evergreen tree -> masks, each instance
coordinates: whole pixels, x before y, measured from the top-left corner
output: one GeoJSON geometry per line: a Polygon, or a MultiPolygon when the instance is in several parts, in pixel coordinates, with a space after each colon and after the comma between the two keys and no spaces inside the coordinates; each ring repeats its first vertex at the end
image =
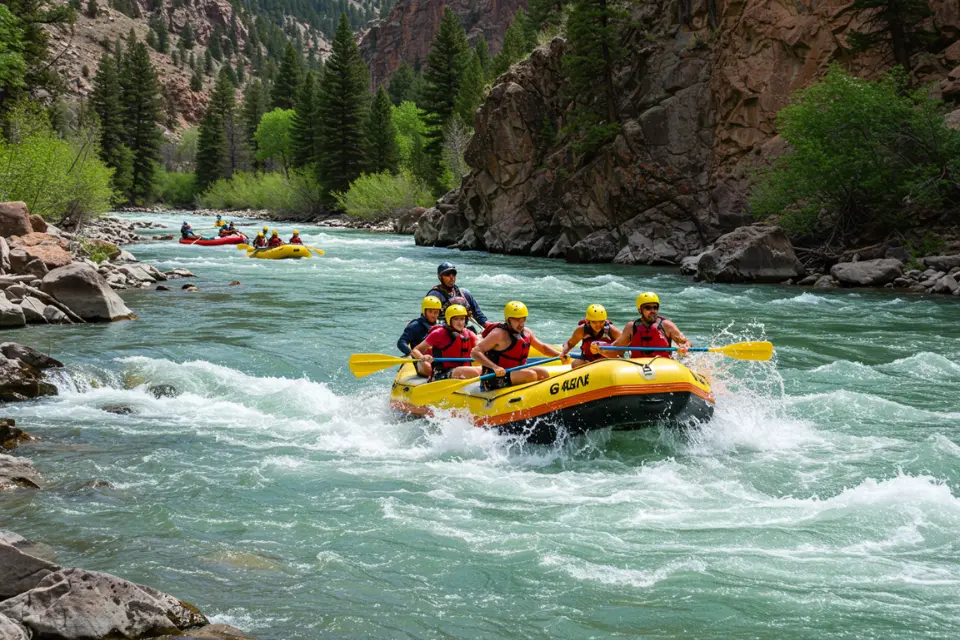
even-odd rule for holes
{"type": "Polygon", "coordinates": [[[345,13],[341,17],[332,45],[332,53],[326,64],[319,97],[317,121],[319,125],[316,162],[319,181],[326,193],[346,191],[353,180],[360,175],[364,164],[363,150],[366,97],[369,81],[366,69],[345,13]]]}
{"type": "Polygon", "coordinates": [[[202,193],[218,180],[224,177],[224,160],[226,153],[226,141],[223,122],[215,110],[209,104],[207,111],[200,124],[198,138],[195,165],[196,184],[198,193],[202,193]]]}
{"type": "Polygon", "coordinates": [[[191,51],[195,45],[195,38],[191,24],[188,22],[182,31],[180,37],[184,48],[191,51]]]}
{"type": "Polygon", "coordinates": [[[91,96],[92,106],[99,119],[100,146],[99,153],[105,164],[114,169],[113,183],[116,189],[125,193],[129,190],[132,170],[132,155],[124,143],[124,132],[125,118],[122,91],[117,65],[114,59],[104,53],[101,57],[98,70],[93,80],[94,87],[91,96]]]}
{"type": "Polygon", "coordinates": [[[236,73],[237,85],[238,87],[242,86],[245,82],[245,70],[243,60],[238,58],[236,66],[236,73]]]}
{"type": "Polygon", "coordinates": [[[293,120],[291,133],[292,159],[292,167],[303,167],[314,161],[316,155],[315,128],[316,113],[315,96],[317,90],[313,72],[308,71],[298,93],[293,120]]]}
{"type": "Polygon", "coordinates": [[[391,77],[388,87],[388,93],[394,105],[399,106],[403,101],[412,99],[410,96],[412,87],[414,83],[414,72],[404,60],[391,77]]]}
{"type": "Polygon", "coordinates": [[[213,58],[208,48],[204,55],[204,71],[205,75],[209,76],[213,74],[213,58]]]}
{"type": "Polygon", "coordinates": [[[474,50],[480,62],[484,79],[489,79],[492,71],[492,60],[490,56],[488,46],[485,38],[480,38],[474,50]]]}
{"type": "Polygon", "coordinates": [[[155,29],[157,36],[157,50],[161,53],[167,53],[169,50],[169,34],[166,22],[161,16],[157,21],[155,29]]]}
{"type": "Polygon", "coordinates": [[[162,132],[157,124],[162,116],[159,83],[146,47],[143,43],[136,43],[130,53],[124,57],[121,75],[122,96],[125,109],[125,133],[126,143],[133,155],[131,181],[129,193],[131,201],[146,202],[152,197],[162,132]]]}
{"type": "Polygon", "coordinates": [[[441,161],[443,142],[443,129],[455,111],[457,98],[470,51],[463,28],[458,19],[448,7],[444,9],[444,14],[429,53],[425,76],[424,107],[429,128],[426,149],[432,161],[434,170],[431,182],[436,191],[440,189],[441,161]]]}
{"type": "Polygon", "coordinates": [[[226,178],[230,177],[239,167],[243,133],[238,121],[235,94],[235,85],[231,78],[232,70],[229,65],[224,65],[220,70],[208,108],[215,110],[223,126],[226,145],[224,164],[226,178]]]}
{"type": "Polygon", "coordinates": [[[493,60],[493,73],[495,77],[503,74],[515,63],[525,58],[534,47],[529,44],[527,29],[528,21],[525,13],[521,7],[515,14],[510,26],[505,33],[503,45],[500,51],[493,60]]]}
{"type": "Polygon", "coordinates": [[[388,171],[393,173],[397,172],[399,161],[399,151],[397,143],[397,130],[393,122],[392,113],[392,103],[385,89],[381,86],[377,92],[370,109],[366,125],[366,149],[367,159],[366,163],[367,171],[374,173],[388,171]]]}
{"type": "Polygon", "coordinates": [[[54,4],[44,0],[3,0],[4,11],[0,13],[0,108],[8,97],[16,98],[28,90],[43,88],[55,93],[62,81],[48,60],[48,27],[55,27],[72,22],[75,16],[74,10],[65,4],[54,4]]]}
{"type": "Polygon", "coordinates": [[[472,128],[474,112],[483,100],[483,93],[485,85],[485,78],[483,68],[478,55],[475,51],[470,54],[468,63],[465,69],[455,104],[455,112],[465,125],[472,128]]]}
{"type": "Polygon", "coordinates": [[[239,82],[235,72],[233,68],[230,64],[225,63],[221,69],[221,73],[224,73],[235,88],[239,88],[239,82]]]}
{"type": "Polygon", "coordinates": [[[189,58],[188,66],[196,73],[200,72],[199,71],[195,55],[193,52],[191,52],[189,58]]]}
{"type": "Polygon", "coordinates": [[[906,70],[911,70],[910,57],[936,37],[921,26],[925,20],[933,14],[927,0],[854,0],[851,9],[870,12],[865,25],[867,32],[852,31],[847,40],[855,52],[862,52],[880,46],[888,46],[894,62],[906,70]]]}
{"type": "Polygon", "coordinates": [[[219,27],[215,29],[208,42],[207,52],[212,56],[212,58],[218,61],[222,60],[223,56],[221,48],[221,34],[219,27]]]}
{"type": "Polygon", "coordinates": [[[301,68],[299,55],[292,43],[288,42],[285,50],[284,55],[279,71],[275,80],[271,96],[271,103],[273,108],[292,109],[296,100],[301,77],[301,68]]]}
{"type": "Polygon", "coordinates": [[[562,21],[563,9],[571,0],[529,0],[528,4],[531,27],[534,32],[549,28],[558,28],[562,21]]]}
{"type": "Polygon", "coordinates": [[[248,84],[243,97],[242,117],[245,140],[248,147],[252,152],[256,152],[255,133],[262,117],[267,108],[266,94],[260,80],[255,79],[248,84]]]}
{"type": "Polygon", "coordinates": [[[86,11],[87,16],[93,19],[97,18],[99,14],[99,6],[97,0],[88,0],[86,11]]]}
{"type": "Polygon", "coordinates": [[[150,29],[147,34],[146,39],[146,44],[150,47],[156,50],[160,50],[158,48],[157,37],[154,31],[150,29]]]}
{"type": "Polygon", "coordinates": [[[190,84],[190,89],[193,91],[201,91],[203,87],[202,79],[198,73],[194,71],[191,77],[190,84]]]}

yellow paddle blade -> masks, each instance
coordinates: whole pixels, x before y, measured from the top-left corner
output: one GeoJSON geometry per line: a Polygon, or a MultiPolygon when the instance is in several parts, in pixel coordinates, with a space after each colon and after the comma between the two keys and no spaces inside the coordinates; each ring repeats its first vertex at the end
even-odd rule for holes
{"type": "Polygon", "coordinates": [[[773,352],[773,347],[772,343],[764,341],[765,342],[747,342],[737,343],[721,347],[710,347],[709,352],[719,352],[726,356],[742,360],[765,361],[771,359],[773,352]]]}
{"type": "Polygon", "coordinates": [[[243,243],[235,245],[237,249],[242,250],[246,250],[248,251],[253,249],[253,247],[247,244],[241,244],[243,243]]]}
{"type": "Polygon", "coordinates": [[[309,249],[313,251],[318,255],[323,256],[321,255],[325,255],[325,251],[321,249],[319,249],[309,245],[303,245],[308,249],[309,249]]]}
{"type": "Polygon", "coordinates": [[[391,367],[415,361],[413,358],[407,358],[391,356],[386,354],[352,354],[349,359],[349,369],[357,378],[361,378],[381,370],[391,367]]]}
{"type": "Polygon", "coordinates": [[[413,389],[411,393],[411,402],[416,405],[424,405],[433,404],[460,389],[477,380],[475,377],[470,379],[452,379],[437,381],[421,385],[413,389]]]}

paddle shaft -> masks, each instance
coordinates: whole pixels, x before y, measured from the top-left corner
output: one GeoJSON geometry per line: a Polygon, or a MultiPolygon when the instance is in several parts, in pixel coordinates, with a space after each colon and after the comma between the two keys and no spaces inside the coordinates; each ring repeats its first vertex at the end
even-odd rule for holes
{"type": "MultiPolygon", "coordinates": [[[[679,348],[675,347],[645,347],[623,346],[606,346],[600,345],[599,348],[603,350],[626,351],[679,351],[679,348]]],[[[689,352],[710,352],[710,347],[693,347],[686,350],[689,352]]]]}
{"type": "MultiPolygon", "coordinates": [[[[505,370],[505,375],[515,371],[557,360],[559,360],[564,356],[556,356],[548,358],[540,359],[534,361],[529,361],[525,364],[510,368],[505,370]]],[[[497,377],[497,373],[489,373],[474,379],[470,379],[471,381],[476,380],[483,380],[497,377]]]]}

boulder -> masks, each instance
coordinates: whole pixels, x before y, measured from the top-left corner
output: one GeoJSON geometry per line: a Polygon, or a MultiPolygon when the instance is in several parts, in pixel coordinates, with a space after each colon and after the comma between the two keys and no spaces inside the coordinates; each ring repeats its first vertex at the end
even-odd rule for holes
{"type": "Polygon", "coordinates": [[[23,624],[39,637],[69,640],[83,640],[110,637],[136,638],[170,634],[180,635],[179,631],[207,624],[207,619],[194,608],[166,594],[141,586],[106,573],[69,568],[48,575],[32,590],[0,603],[0,613],[23,624]]]}
{"type": "MultiPolygon", "coordinates": [[[[23,251],[27,259],[27,263],[37,259],[43,262],[48,268],[52,269],[70,264],[74,260],[69,251],[69,245],[66,241],[45,233],[33,232],[25,235],[11,238],[10,243],[11,248],[23,251]]],[[[20,274],[24,270],[18,270],[14,268],[20,274]]],[[[27,268],[25,263],[23,269],[27,268]]]]}
{"type": "Polygon", "coordinates": [[[582,263],[611,262],[620,252],[622,242],[620,233],[615,230],[611,231],[601,230],[590,234],[575,244],[566,251],[565,257],[569,262],[582,263]]]}
{"type": "MultiPolygon", "coordinates": [[[[0,418],[0,448],[7,450],[13,450],[17,448],[21,442],[26,442],[32,439],[30,435],[15,426],[17,422],[12,418],[0,418]]],[[[0,541],[3,541],[2,532],[0,532],[0,541]]]]}
{"type": "MultiPolygon", "coordinates": [[[[137,258],[130,252],[125,250],[121,250],[117,258],[113,259],[122,262],[137,262],[137,258]]],[[[171,235],[170,239],[174,238],[171,235]]]]}
{"type": "Polygon", "coordinates": [[[31,225],[33,231],[44,233],[48,233],[48,225],[44,219],[38,214],[30,214],[29,218],[31,225]]]}
{"type": "Polygon", "coordinates": [[[24,275],[34,275],[38,278],[41,278],[49,272],[48,266],[41,260],[36,258],[27,263],[24,269],[24,275]]]}
{"type": "Polygon", "coordinates": [[[117,271],[125,275],[130,280],[137,282],[147,282],[152,283],[158,281],[145,266],[140,264],[133,264],[131,265],[122,265],[117,267],[117,271]]]}
{"type": "Polygon", "coordinates": [[[932,269],[943,272],[947,272],[956,267],[960,267],[960,254],[955,255],[937,256],[929,256],[921,259],[920,262],[932,269]]]}
{"type": "Polygon", "coordinates": [[[934,285],[933,290],[934,293],[948,294],[955,295],[960,289],[960,285],[954,275],[945,275],[934,285]]]}
{"type": "Polygon", "coordinates": [[[838,263],[831,268],[831,275],[844,286],[881,286],[893,281],[903,274],[903,264],[898,260],[886,258],[847,263],[838,263]]]}
{"type": "Polygon", "coordinates": [[[27,539],[14,532],[5,530],[0,530],[0,543],[5,543],[14,547],[27,554],[47,561],[56,564],[57,560],[56,554],[54,549],[48,545],[27,539]]]}
{"type": "Polygon", "coordinates": [[[23,249],[15,249],[11,248],[9,252],[10,272],[17,274],[22,274],[26,266],[30,261],[31,259],[23,249]]]}
{"type": "Polygon", "coordinates": [[[24,202],[2,202],[0,205],[0,236],[7,237],[14,236],[18,236],[31,233],[33,230],[27,206],[24,202]]]}
{"type": "Polygon", "coordinates": [[[839,286],[836,280],[832,276],[828,275],[824,275],[817,279],[813,286],[816,288],[836,288],[839,286]]]}
{"type": "Polygon", "coordinates": [[[0,615],[0,639],[5,640],[31,640],[31,635],[27,629],[18,623],[3,615],[0,615]]]}
{"type": "Polygon", "coordinates": [[[0,490],[5,490],[17,488],[39,488],[41,482],[41,478],[29,460],[4,454],[0,454],[0,490]]]}
{"type": "Polygon", "coordinates": [[[5,297],[0,297],[0,327],[18,328],[26,325],[26,320],[24,312],[20,306],[11,302],[5,297]]]}
{"type": "Polygon", "coordinates": [[[4,238],[0,236],[0,274],[8,273],[11,267],[10,260],[10,251],[9,246],[4,238]]]}
{"type": "Polygon", "coordinates": [[[718,238],[716,242],[701,255],[697,265],[697,278],[709,282],[781,282],[787,279],[802,277],[804,273],[803,266],[797,258],[789,240],[778,226],[750,226],[739,228],[718,238]]]}
{"type": "Polygon", "coordinates": [[[702,254],[696,254],[698,255],[686,257],[682,259],[680,265],[680,271],[681,275],[696,275],[699,261],[702,254]]]}
{"type": "Polygon", "coordinates": [[[156,639],[160,640],[253,640],[253,638],[235,627],[220,623],[215,623],[200,628],[190,630],[186,635],[170,636],[166,636],[156,639]]]}
{"type": "Polygon", "coordinates": [[[45,576],[61,569],[59,566],[28,554],[7,543],[0,543],[0,601],[17,596],[37,586],[45,576]]]}
{"type": "Polygon", "coordinates": [[[41,286],[41,290],[55,298],[85,321],[116,321],[136,318],[100,274],[88,265],[81,263],[74,263],[53,270],[44,277],[41,286]]]}
{"type": "Polygon", "coordinates": [[[44,354],[38,350],[12,342],[4,342],[0,344],[0,354],[9,359],[22,361],[38,370],[43,370],[51,368],[59,368],[65,366],[62,362],[44,354]]]}
{"type": "Polygon", "coordinates": [[[45,320],[50,324],[72,324],[72,322],[64,312],[54,306],[50,305],[50,306],[45,307],[43,314],[45,320]]]}
{"type": "Polygon", "coordinates": [[[43,324],[48,323],[43,314],[46,308],[44,304],[35,298],[28,296],[21,301],[20,306],[24,314],[25,319],[28,324],[32,323],[37,324],[43,324]]]}
{"type": "Polygon", "coordinates": [[[393,232],[398,234],[407,235],[413,235],[417,227],[418,222],[426,210],[424,207],[415,207],[404,212],[400,215],[393,219],[393,232]]]}

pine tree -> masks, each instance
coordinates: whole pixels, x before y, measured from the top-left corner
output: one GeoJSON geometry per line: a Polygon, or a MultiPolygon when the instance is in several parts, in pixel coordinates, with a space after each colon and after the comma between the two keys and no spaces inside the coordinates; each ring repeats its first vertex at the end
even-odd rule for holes
{"type": "Polygon", "coordinates": [[[468,61],[469,48],[464,30],[455,14],[447,7],[444,11],[444,15],[428,55],[427,68],[424,78],[426,82],[424,102],[427,123],[430,127],[427,136],[426,149],[433,163],[434,174],[431,182],[436,191],[440,189],[441,161],[443,142],[443,129],[455,112],[456,102],[466,65],[468,61]]]}
{"type": "Polygon", "coordinates": [[[321,86],[317,120],[319,125],[316,162],[319,181],[326,193],[346,191],[353,180],[360,175],[364,165],[363,148],[366,111],[366,94],[369,82],[365,65],[361,57],[346,15],[342,13],[332,45],[332,53],[326,64],[321,86]]]}
{"type": "Polygon", "coordinates": [[[397,130],[393,122],[392,113],[392,103],[384,87],[379,87],[370,109],[366,125],[366,149],[367,159],[366,163],[367,171],[374,173],[387,171],[396,173],[399,163],[399,151],[397,143],[397,130]]]}
{"type": "Polygon", "coordinates": [[[244,94],[242,112],[243,126],[246,143],[251,152],[255,153],[256,147],[254,136],[261,119],[267,108],[266,94],[260,80],[254,79],[248,85],[244,94]]]}
{"type": "Polygon", "coordinates": [[[194,71],[191,77],[190,84],[190,89],[193,91],[201,91],[203,87],[202,79],[198,73],[194,71]]]}
{"type": "Polygon", "coordinates": [[[294,104],[297,96],[301,75],[300,57],[293,44],[288,42],[285,50],[283,59],[277,76],[275,80],[271,96],[271,103],[273,108],[290,109],[294,108],[294,104]]]}
{"type": "Polygon", "coordinates": [[[493,73],[495,77],[502,75],[515,63],[523,59],[533,48],[528,41],[528,21],[525,13],[521,7],[515,14],[510,26],[505,33],[503,45],[500,51],[493,60],[493,73]]]}
{"type": "Polygon", "coordinates": [[[851,9],[870,12],[866,24],[867,32],[852,31],[847,39],[855,52],[863,52],[879,46],[888,47],[895,64],[909,71],[911,56],[936,37],[923,28],[924,21],[933,14],[927,0],[854,0],[851,9]]]}
{"type": "Polygon", "coordinates": [[[204,71],[205,75],[210,76],[213,74],[213,58],[208,48],[204,55],[204,71]]]}
{"type": "Polygon", "coordinates": [[[298,93],[291,132],[292,160],[292,167],[303,167],[314,161],[316,155],[315,126],[316,113],[315,96],[317,90],[313,72],[308,71],[298,93]]]}
{"type": "Polygon", "coordinates": [[[100,145],[99,154],[104,163],[114,169],[113,184],[116,189],[125,193],[129,190],[132,170],[132,155],[124,143],[124,130],[125,120],[122,89],[115,59],[105,54],[101,56],[97,73],[93,81],[94,88],[91,97],[91,103],[99,119],[100,145]]]}
{"type": "Polygon", "coordinates": [[[99,6],[97,0],[88,0],[86,11],[87,16],[94,19],[98,17],[99,13],[99,6]]]}
{"type": "Polygon", "coordinates": [[[156,33],[152,29],[148,31],[145,41],[147,45],[152,48],[159,51],[156,33]]]}
{"type": "Polygon", "coordinates": [[[411,91],[414,81],[414,72],[404,60],[391,77],[388,87],[388,93],[394,105],[399,106],[404,100],[410,100],[411,91]]]}
{"type": "Polygon", "coordinates": [[[564,7],[571,1],[569,0],[529,0],[528,4],[531,27],[534,32],[549,28],[556,28],[560,26],[564,7]]]}
{"type": "Polygon", "coordinates": [[[474,50],[480,62],[484,79],[489,79],[492,71],[492,60],[490,56],[488,46],[485,38],[480,38],[474,50]]]}
{"type": "Polygon", "coordinates": [[[195,73],[199,72],[195,55],[192,51],[189,57],[188,65],[195,73]]]}
{"type": "Polygon", "coordinates": [[[224,161],[225,177],[229,178],[239,167],[242,142],[242,133],[237,114],[235,94],[235,86],[231,77],[232,68],[228,65],[224,65],[220,71],[207,110],[214,109],[223,126],[226,145],[226,156],[224,161]]]}
{"type": "Polygon", "coordinates": [[[157,124],[162,116],[159,83],[146,47],[143,43],[136,43],[129,54],[125,56],[121,77],[122,94],[125,111],[125,142],[133,154],[131,181],[129,193],[132,201],[145,202],[152,198],[162,132],[157,124]]]}
{"type": "Polygon", "coordinates": [[[184,48],[191,51],[195,45],[195,38],[191,24],[188,22],[182,31],[180,37],[184,48]]]}
{"type": "Polygon", "coordinates": [[[465,125],[472,128],[474,110],[482,103],[485,83],[485,78],[482,65],[479,57],[474,50],[470,55],[468,63],[465,69],[455,104],[455,112],[465,125]]]}
{"type": "Polygon", "coordinates": [[[237,85],[238,87],[242,86],[245,82],[245,70],[243,60],[238,58],[236,66],[236,73],[237,85]]]}
{"type": "Polygon", "coordinates": [[[155,30],[157,34],[157,50],[161,53],[167,53],[169,49],[169,35],[166,22],[161,16],[156,25],[155,30]]]}
{"type": "Polygon", "coordinates": [[[226,146],[226,141],[223,122],[215,110],[208,105],[207,111],[200,124],[198,138],[195,165],[196,185],[199,193],[206,191],[213,183],[224,177],[224,162],[226,146]]]}
{"type": "Polygon", "coordinates": [[[223,56],[221,48],[221,34],[219,27],[215,29],[208,42],[207,52],[217,61],[221,61],[223,56]]]}

